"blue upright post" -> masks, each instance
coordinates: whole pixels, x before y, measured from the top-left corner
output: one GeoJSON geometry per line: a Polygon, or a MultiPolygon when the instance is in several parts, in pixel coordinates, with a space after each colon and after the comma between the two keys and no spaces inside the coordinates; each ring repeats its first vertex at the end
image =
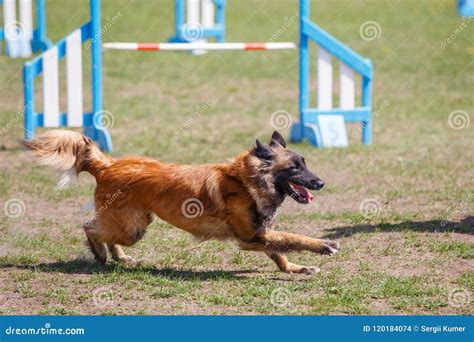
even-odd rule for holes
{"type": "Polygon", "coordinates": [[[466,17],[473,17],[474,15],[474,1],[472,0],[459,0],[457,1],[458,15],[466,17]]]}
{"type": "Polygon", "coordinates": [[[300,84],[299,103],[300,125],[301,137],[303,137],[305,128],[304,127],[305,120],[303,110],[309,107],[309,77],[310,65],[309,60],[308,37],[304,34],[302,29],[303,25],[303,21],[310,18],[310,5],[309,0],[300,0],[300,52],[299,56],[300,70],[300,75],[299,80],[300,84]]]}
{"type": "Polygon", "coordinates": [[[23,71],[24,93],[24,139],[28,141],[34,137],[36,124],[34,121],[36,119],[34,116],[34,78],[30,63],[24,64],[23,71]]]}
{"type": "Polygon", "coordinates": [[[363,107],[370,108],[370,115],[369,119],[361,123],[362,127],[362,144],[372,144],[372,110],[371,112],[372,106],[372,78],[367,77],[363,77],[362,84],[362,97],[361,101],[363,107]]]}
{"type": "Polygon", "coordinates": [[[43,51],[47,50],[52,44],[50,40],[47,38],[46,31],[46,17],[45,4],[45,0],[36,0],[36,27],[33,33],[33,38],[31,42],[32,51],[34,52],[43,51]]]}
{"type": "Polygon", "coordinates": [[[178,39],[183,39],[181,36],[181,32],[182,28],[185,23],[184,14],[184,0],[176,0],[175,3],[175,30],[178,39]]]}
{"type": "Polygon", "coordinates": [[[222,28],[219,32],[219,33],[216,37],[216,42],[221,43],[225,42],[225,0],[214,0],[216,7],[215,24],[221,27],[222,28]]]}
{"type": "MultiPolygon", "coordinates": [[[[3,28],[0,25],[0,42],[4,40],[5,39],[4,34],[3,28]]],[[[0,0],[0,5],[3,5],[3,0],[0,0]]]]}
{"type": "Polygon", "coordinates": [[[100,15],[101,17],[101,7],[100,0],[90,0],[91,21],[90,19],[91,40],[92,76],[92,113],[93,115],[92,126],[84,126],[84,132],[93,139],[98,142],[99,146],[105,151],[112,152],[112,143],[110,135],[106,127],[101,125],[102,122],[101,117],[103,115],[102,72],[102,52],[100,15]]]}
{"type": "Polygon", "coordinates": [[[308,37],[304,31],[303,28],[305,20],[309,20],[310,14],[310,4],[309,0],[300,0],[299,5],[300,27],[300,34],[299,38],[300,42],[299,47],[299,122],[292,125],[290,135],[290,140],[293,142],[299,142],[305,138],[307,138],[310,143],[317,146],[318,144],[317,133],[314,126],[308,125],[305,115],[305,111],[309,106],[309,78],[310,72],[309,49],[309,41],[308,37]]]}
{"type": "Polygon", "coordinates": [[[182,35],[182,30],[185,24],[185,6],[184,1],[186,0],[174,0],[175,4],[174,13],[175,17],[174,20],[175,35],[169,38],[168,41],[171,42],[176,43],[180,43],[186,41],[186,40],[182,35]]]}

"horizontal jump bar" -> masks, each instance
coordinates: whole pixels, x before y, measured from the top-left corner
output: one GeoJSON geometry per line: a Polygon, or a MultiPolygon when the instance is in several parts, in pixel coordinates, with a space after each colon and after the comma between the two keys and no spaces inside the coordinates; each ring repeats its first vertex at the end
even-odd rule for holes
{"type": "Polygon", "coordinates": [[[296,48],[296,44],[290,42],[270,43],[261,42],[251,43],[123,43],[116,42],[112,43],[103,43],[103,49],[128,50],[151,51],[181,51],[204,50],[273,50],[294,49],[296,48]]]}

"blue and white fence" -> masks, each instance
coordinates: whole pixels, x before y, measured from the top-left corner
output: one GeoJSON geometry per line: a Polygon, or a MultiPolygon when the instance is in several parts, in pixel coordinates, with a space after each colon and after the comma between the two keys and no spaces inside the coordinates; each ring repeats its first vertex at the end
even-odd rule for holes
{"type": "Polygon", "coordinates": [[[468,17],[473,17],[474,15],[474,0],[457,0],[458,15],[468,17]]]}
{"type": "Polygon", "coordinates": [[[0,4],[3,8],[3,21],[0,30],[0,41],[5,41],[6,54],[12,58],[21,57],[30,57],[33,52],[44,51],[52,44],[46,35],[46,25],[45,0],[36,0],[36,7],[33,6],[33,0],[18,0],[18,9],[16,0],[0,0],[0,4]],[[35,23],[33,19],[33,13],[35,14],[35,23]]]}
{"type": "Polygon", "coordinates": [[[90,0],[91,17],[89,22],[73,32],[43,53],[31,61],[26,63],[23,68],[25,108],[25,139],[29,140],[34,136],[37,127],[82,127],[85,134],[97,142],[104,151],[112,151],[111,138],[107,128],[102,125],[104,112],[102,108],[102,60],[100,22],[100,0],[90,0]],[[82,45],[90,40],[92,82],[91,86],[92,92],[92,112],[84,112],[83,96],[82,53],[82,45]],[[61,112],[59,98],[59,60],[66,58],[67,102],[66,112],[61,112]],[[41,75],[43,79],[43,112],[35,112],[35,96],[34,80],[41,75]]]}
{"type": "Polygon", "coordinates": [[[336,119],[341,119],[338,123],[350,122],[361,123],[362,144],[370,144],[372,140],[372,89],[373,69],[371,61],[362,57],[326,32],[310,20],[310,11],[309,0],[300,0],[300,88],[299,101],[300,121],[292,126],[290,138],[294,143],[306,139],[315,146],[328,146],[327,142],[335,139],[327,136],[335,133],[337,141],[337,133],[346,134],[344,125],[342,133],[336,119]],[[317,106],[311,106],[309,90],[310,74],[310,50],[309,44],[312,40],[318,46],[317,77],[317,106]],[[333,102],[333,72],[332,59],[334,55],[340,62],[340,78],[339,107],[334,107],[333,102]],[[362,77],[362,90],[361,105],[356,107],[354,72],[362,77]],[[326,129],[328,120],[335,126],[333,131],[326,129]]]}
{"type": "Polygon", "coordinates": [[[221,43],[225,41],[225,10],[226,0],[175,0],[175,35],[169,39],[170,42],[179,43],[193,42],[200,43],[205,42],[209,38],[214,38],[216,42],[221,43]]]}

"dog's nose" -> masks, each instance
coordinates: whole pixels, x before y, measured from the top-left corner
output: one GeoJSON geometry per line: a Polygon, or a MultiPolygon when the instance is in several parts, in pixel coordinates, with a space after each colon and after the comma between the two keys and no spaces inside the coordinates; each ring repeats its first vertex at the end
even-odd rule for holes
{"type": "Polygon", "coordinates": [[[324,181],[320,180],[318,180],[315,182],[316,186],[316,190],[319,190],[323,188],[325,184],[324,181]]]}

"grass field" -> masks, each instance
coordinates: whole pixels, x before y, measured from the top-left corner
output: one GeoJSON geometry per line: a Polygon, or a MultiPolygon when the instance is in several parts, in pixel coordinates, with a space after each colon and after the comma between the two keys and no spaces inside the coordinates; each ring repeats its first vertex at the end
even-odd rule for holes
{"type": "MultiPolygon", "coordinates": [[[[109,262],[104,268],[94,263],[83,242],[82,224],[88,216],[87,208],[93,195],[94,181],[90,175],[81,175],[79,182],[60,192],[55,190],[56,176],[27,157],[17,141],[22,135],[22,61],[0,56],[0,207],[0,314],[472,314],[474,310],[474,197],[474,130],[471,122],[474,105],[474,21],[463,20],[455,14],[454,0],[319,0],[312,3],[312,17],[318,24],[365,57],[371,58],[375,66],[374,101],[374,144],[362,147],[357,127],[349,127],[351,146],[345,149],[316,149],[304,144],[289,146],[304,155],[309,165],[327,183],[311,205],[301,206],[287,199],[278,217],[278,229],[337,240],[343,248],[333,258],[306,253],[289,255],[292,262],[321,267],[321,272],[313,276],[281,274],[265,255],[239,251],[234,245],[217,242],[196,243],[191,236],[156,219],[141,242],[125,252],[143,261],[137,268],[109,262]],[[377,22],[379,30],[371,39],[359,33],[360,26],[369,21],[377,22]]],[[[220,162],[253,145],[256,137],[267,140],[272,132],[271,114],[282,109],[298,120],[298,60],[296,51],[210,53],[200,57],[184,54],[111,51],[104,54],[104,106],[112,115],[113,156],[144,155],[168,162],[191,163],[220,162]]],[[[297,41],[297,0],[228,0],[227,41],[265,41],[278,34],[277,41],[297,41]]],[[[172,1],[150,0],[103,0],[103,21],[114,21],[104,33],[103,41],[163,41],[172,34],[172,1]]],[[[47,0],[48,30],[54,42],[77,27],[88,18],[87,1],[47,0]]],[[[84,90],[89,95],[89,76],[86,69],[84,90]]],[[[311,81],[314,100],[316,84],[314,76],[311,81]]]]}

